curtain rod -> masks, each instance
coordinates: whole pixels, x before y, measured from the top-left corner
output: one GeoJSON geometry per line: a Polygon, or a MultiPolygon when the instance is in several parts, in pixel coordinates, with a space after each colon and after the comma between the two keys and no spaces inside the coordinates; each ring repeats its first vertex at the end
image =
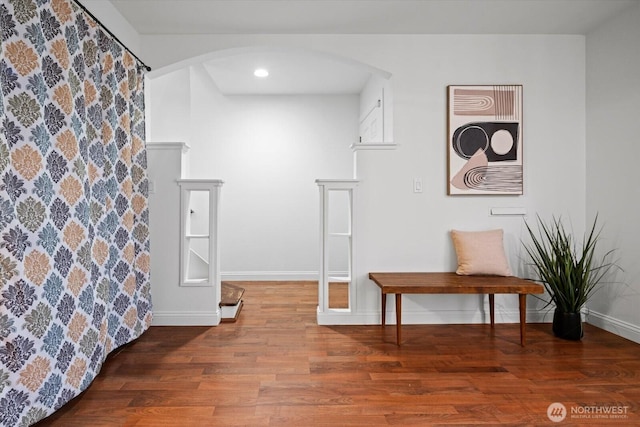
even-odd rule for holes
{"type": "Polygon", "coordinates": [[[92,13],[83,5],[81,4],[79,0],[71,0],[78,6],[95,21],[100,25],[102,29],[106,31],[109,35],[133,56],[137,60],[140,65],[146,69],[146,71],[151,71],[151,67],[148,66],[134,53],[123,43],[119,39],[116,35],[112,32],[92,13]]]}

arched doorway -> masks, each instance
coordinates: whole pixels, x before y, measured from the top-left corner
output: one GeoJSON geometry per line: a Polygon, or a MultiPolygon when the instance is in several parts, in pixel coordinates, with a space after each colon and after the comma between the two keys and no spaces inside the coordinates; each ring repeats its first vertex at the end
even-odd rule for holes
{"type": "MultiPolygon", "coordinates": [[[[147,90],[147,135],[150,142],[184,142],[190,147],[181,178],[219,178],[226,181],[222,190],[220,239],[221,255],[220,265],[222,280],[318,280],[318,191],[314,181],[319,178],[353,178],[357,174],[354,150],[369,143],[382,145],[391,141],[392,131],[392,99],[389,82],[390,74],[353,60],[325,53],[295,48],[247,47],[217,51],[148,73],[147,90]],[[253,73],[258,67],[269,70],[268,78],[256,77],[253,73]]],[[[208,210],[193,206],[191,216],[191,224],[205,223],[209,219],[198,214],[208,210]]],[[[332,264],[340,273],[342,260],[335,260],[332,264]]]]}

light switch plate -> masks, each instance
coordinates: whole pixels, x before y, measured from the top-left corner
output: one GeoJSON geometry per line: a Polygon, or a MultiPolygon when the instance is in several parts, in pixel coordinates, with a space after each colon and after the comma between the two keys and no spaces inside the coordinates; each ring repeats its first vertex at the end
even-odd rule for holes
{"type": "Polygon", "coordinates": [[[422,193],[423,189],[423,185],[422,180],[421,178],[414,178],[413,181],[413,192],[416,193],[422,193]]]}

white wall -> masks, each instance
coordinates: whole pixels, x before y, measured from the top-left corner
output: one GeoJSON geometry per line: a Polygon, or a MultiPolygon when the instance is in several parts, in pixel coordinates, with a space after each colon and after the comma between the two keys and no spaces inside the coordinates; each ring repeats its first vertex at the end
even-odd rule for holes
{"type": "MultiPolygon", "coordinates": [[[[202,66],[192,66],[191,72],[189,144],[190,178],[219,178],[226,181],[222,191],[221,266],[223,279],[317,279],[319,263],[319,210],[317,178],[332,177],[349,178],[352,174],[352,159],[349,145],[357,141],[359,101],[356,95],[334,96],[223,96],[217,89],[202,66]]],[[[152,135],[159,135],[154,129],[157,122],[151,118],[152,135]]]]}
{"type": "Polygon", "coordinates": [[[174,141],[189,142],[191,129],[190,104],[190,73],[188,67],[154,78],[152,82],[148,77],[145,82],[146,132],[147,141],[159,142],[174,141]]]}
{"type": "Polygon", "coordinates": [[[638,46],[640,39],[640,4],[587,35],[587,189],[586,210],[587,218],[591,219],[598,213],[604,228],[604,245],[608,248],[619,248],[618,254],[622,271],[614,279],[620,283],[610,285],[598,294],[589,306],[591,312],[588,321],[640,343],[640,263],[640,227],[637,221],[640,216],[640,193],[635,177],[638,169],[637,158],[639,139],[635,126],[640,115],[640,52],[638,46]]]}
{"type": "MultiPolygon", "coordinates": [[[[357,301],[356,313],[346,322],[371,323],[379,321],[379,295],[377,289],[367,278],[368,271],[395,270],[453,270],[455,259],[448,232],[452,228],[474,230],[500,227],[505,229],[507,249],[512,268],[516,273],[523,274],[520,239],[523,234],[523,219],[519,217],[493,217],[488,214],[491,207],[524,207],[531,218],[537,213],[545,217],[555,214],[569,217],[578,231],[584,229],[585,183],[585,38],[580,36],[552,36],[530,35],[517,36],[393,35],[212,35],[189,36],[142,36],[144,54],[156,68],[219,49],[260,45],[304,47],[348,57],[391,73],[394,96],[394,142],[400,145],[396,151],[360,152],[358,158],[359,188],[357,301]],[[446,86],[450,84],[522,84],[524,88],[524,195],[515,197],[446,196],[446,86]],[[424,193],[412,192],[413,177],[423,178],[424,193]]],[[[406,297],[404,310],[407,323],[430,322],[466,322],[483,320],[478,296],[416,296],[406,297]]],[[[517,299],[512,296],[497,299],[497,319],[517,322],[517,299]]],[[[224,208],[227,194],[223,188],[223,224],[227,219],[224,208]]],[[[238,158],[238,168],[248,159],[238,158]]],[[[284,245],[289,236],[281,233],[284,245]]]]}

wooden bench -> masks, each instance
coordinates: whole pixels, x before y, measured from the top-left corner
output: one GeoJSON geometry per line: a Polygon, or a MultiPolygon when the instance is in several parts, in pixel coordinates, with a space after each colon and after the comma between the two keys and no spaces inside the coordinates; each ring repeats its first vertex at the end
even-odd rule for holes
{"type": "Polygon", "coordinates": [[[386,307],[386,294],[395,294],[397,345],[401,345],[401,316],[402,294],[488,294],[490,307],[490,321],[492,328],[494,325],[494,295],[511,293],[519,296],[520,331],[521,345],[525,346],[526,302],[526,294],[540,294],[544,292],[543,286],[532,281],[514,277],[492,276],[462,276],[455,273],[369,273],[369,278],[380,287],[382,299],[382,313],[381,326],[385,327],[386,307]]]}

